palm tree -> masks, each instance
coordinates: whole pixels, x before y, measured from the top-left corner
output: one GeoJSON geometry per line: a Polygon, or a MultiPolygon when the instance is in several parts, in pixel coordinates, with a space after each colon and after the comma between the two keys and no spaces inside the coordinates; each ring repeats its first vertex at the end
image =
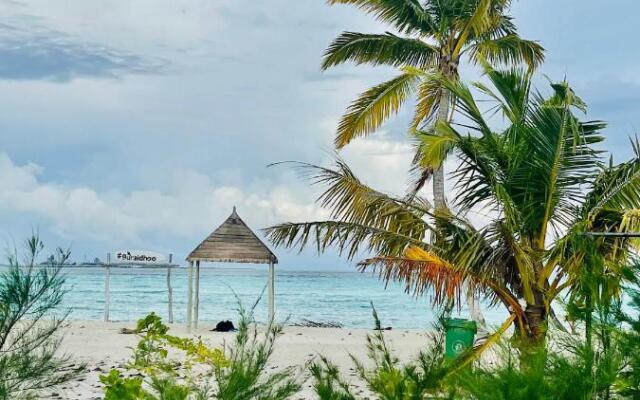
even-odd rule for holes
{"type": "Polygon", "coordinates": [[[485,67],[491,85],[476,83],[474,87],[494,102],[491,115],[498,113],[505,118],[493,129],[467,85],[443,77],[439,83],[454,95],[460,116],[453,121],[439,121],[432,130],[415,134],[421,142],[420,166],[438,169],[448,155],[455,154],[461,163],[454,173],[458,195],[454,204],[460,213],[456,216],[446,209],[433,208],[422,198],[393,197],[374,190],[359,181],[343,161],[338,160],[335,169],[299,163],[314,183],[328,186],[319,198],[320,204],[332,210],[332,220],[281,224],[266,230],[274,245],[301,248],[313,243],[320,252],[333,246],[350,259],[365,251],[373,256],[359,263],[362,270],[374,269],[384,281],[401,281],[415,295],[430,293],[435,304],[453,302],[459,305],[463,285],[468,285],[478,295],[507,308],[523,349],[545,344],[548,321],[553,320],[553,300],[578,290],[584,259],[596,250],[609,274],[615,274],[628,259],[635,243],[630,238],[588,236],[587,232],[635,232],[640,226],[640,147],[634,141],[635,157],[621,164],[603,163],[603,152],[594,147],[603,140],[604,122],[582,121],[575,115],[587,107],[565,82],[551,84],[552,94],[545,96],[531,87],[531,73],[520,69],[498,71],[485,67]],[[486,223],[473,224],[466,216],[480,211],[490,217],[486,223]],[[436,241],[426,241],[427,235],[436,235],[436,241]]]}
{"type": "MultiPolygon", "coordinates": [[[[480,60],[496,63],[525,63],[531,68],[535,68],[544,58],[543,49],[538,43],[520,38],[508,12],[511,0],[328,0],[329,4],[351,4],[374,16],[380,21],[388,24],[399,33],[369,34],[346,31],[336,38],[326,51],[322,66],[324,70],[346,62],[392,66],[400,69],[399,75],[364,92],[351,105],[339,124],[335,141],[336,148],[342,148],[355,138],[370,134],[398,110],[411,95],[418,94],[411,128],[425,127],[434,120],[443,121],[449,118],[450,110],[454,100],[436,77],[443,76],[451,80],[458,80],[458,68],[462,58],[476,64],[480,60]]],[[[434,204],[438,208],[446,207],[444,188],[444,174],[441,167],[433,175],[434,204]]],[[[411,191],[416,192],[421,188],[433,172],[429,169],[419,169],[418,179],[411,191]]]]}

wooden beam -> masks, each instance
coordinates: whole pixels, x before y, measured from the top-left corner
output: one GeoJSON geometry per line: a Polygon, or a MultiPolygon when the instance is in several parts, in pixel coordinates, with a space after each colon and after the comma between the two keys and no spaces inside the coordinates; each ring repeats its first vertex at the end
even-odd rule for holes
{"type": "Polygon", "coordinates": [[[198,327],[199,311],[199,291],[200,269],[200,261],[196,261],[196,273],[195,290],[195,294],[194,321],[194,326],[197,330],[198,327]]]}
{"type": "Polygon", "coordinates": [[[110,303],[110,252],[107,255],[107,262],[105,270],[105,291],[104,296],[105,294],[104,317],[104,321],[109,323],[110,303]]]}
{"type": "Polygon", "coordinates": [[[188,332],[191,332],[192,324],[193,300],[193,262],[189,260],[188,273],[188,291],[187,314],[187,326],[188,332]]]}
{"type": "Polygon", "coordinates": [[[273,262],[272,261],[269,265],[268,291],[268,319],[269,317],[268,324],[270,325],[274,323],[275,319],[275,270],[273,262]]]}
{"type": "Polygon", "coordinates": [[[167,269],[167,278],[168,300],[168,317],[169,323],[173,323],[173,296],[171,282],[172,254],[169,254],[169,261],[167,269]]]}

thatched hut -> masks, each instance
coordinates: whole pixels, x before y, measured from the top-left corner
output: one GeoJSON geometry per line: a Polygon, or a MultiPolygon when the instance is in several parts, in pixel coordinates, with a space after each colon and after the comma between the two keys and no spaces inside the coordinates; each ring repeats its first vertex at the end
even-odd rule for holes
{"type": "Polygon", "coordinates": [[[269,265],[268,291],[269,321],[273,321],[274,313],[274,290],[275,270],[274,265],[278,263],[277,257],[273,253],[246,224],[239,216],[234,208],[227,220],[201,242],[189,255],[186,259],[189,263],[188,284],[188,299],[187,322],[189,329],[193,326],[197,328],[198,323],[200,262],[219,262],[265,264],[269,265]],[[193,285],[194,267],[195,265],[195,297],[193,296],[194,290],[193,285]]]}

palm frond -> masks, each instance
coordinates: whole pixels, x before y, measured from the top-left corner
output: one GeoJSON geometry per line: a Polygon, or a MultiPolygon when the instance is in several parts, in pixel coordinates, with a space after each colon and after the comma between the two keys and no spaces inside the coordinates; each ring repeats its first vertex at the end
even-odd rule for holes
{"type": "Polygon", "coordinates": [[[418,165],[423,168],[433,170],[440,168],[457,144],[461,138],[460,134],[449,124],[444,121],[437,121],[432,132],[417,131],[413,134],[417,142],[418,165]]]}
{"type": "Polygon", "coordinates": [[[408,245],[427,246],[423,241],[427,232],[434,230],[423,217],[430,215],[430,206],[426,201],[417,197],[410,199],[399,199],[372,189],[359,180],[344,161],[337,157],[334,169],[301,162],[288,163],[299,169],[312,184],[327,186],[318,198],[318,203],[331,211],[331,217],[335,220],[306,223],[290,223],[278,225],[267,229],[268,238],[275,246],[296,247],[301,250],[312,242],[319,252],[323,252],[331,245],[352,259],[362,248],[377,254],[401,254],[408,245]]]}
{"type": "Polygon", "coordinates": [[[481,36],[487,32],[492,26],[492,19],[491,10],[492,0],[480,0],[472,2],[473,6],[472,13],[468,17],[459,21],[459,33],[455,40],[455,44],[452,52],[453,56],[457,58],[461,53],[468,42],[473,36],[481,36]]]}
{"type": "Polygon", "coordinates": [[[419,197],[408,199],[397,198],[373,189],[359,180],[343,159],[336,156],[334,168],[329,168],[307,163],[297,162],[287,162],[298,170],[314,185],[321,185],[327,187],[316,200],[321,206],[331,210],[331,217],[337,220],[358,223],[380,228],[395,230],[401,223],[407,226],[412,225],[419,231],[404,233],[416,235],[422,238],[425,230],[429,228],[423,217],[430,214],[431,206],[427,200],[419,197]]]}
{"type": "Polygon", "coordinates": [[[522,124],[527,114],[530,103],[531,72],[517,68],[513,68],[506,70],[499,70],[494,68],[488,63],[482,62],[483,69],[485,74],[495,89],[493,90],[482,83],[475,83],[474,86],[482,93],[488,96],[495,101],[505,117],[507,117],[512,124],[522,124]]]}
{"type": "Polygon", "coordinates": [[[401,32],[409,33],[416,32],[421,32],[423,33],[432,32],[434,28],[434,24],[432,19],[428,13],[427,14],[418,0],[328,0],[329,5],[340,4],[349,4],[357,7],[365,12],[373,15],[382,22],[388,23],[401,32]]]}
{"type": "Polygon", "coordinates": [[[538,42],[524,39],[515,34],[510,34],[492,39],[488,38],[477,42],[469,47],[469,56],[476,64],[485,59],[492,64],[509,65],[516,65],[524,63],[531,69],[537,68],[545,59],[544,49],[538,42]]]}
{"type": "Polygon", "coordinates": [[[603,126],[600,122],[581,122],[571,113],[570,104],[566,103],[563,107],[555,107],[541,106],[529,113],[527,126],[522,129],[518,139],[522,144],[519,168],[515,168],[510,183],[511,195],[520,206],[526,224],[536,235],[538,249],[545,247],[547,229],[550,224],[565,228],[571,224],[574,205],[583,195],[584,185],[590,183],[600,162],[599,152],[592,147],[603,139],[600,133],[603,126]]]}
{"type": "Polygon", "coordinates": [[[368,34],[353,32],[344,32],[334,40],[326,50],[321,68],[325,70],[336,65],[351,61],[357,64],[386,65],[398,67],[409,65],[419,68],[427,68],[431,66],[435,66],[437,62],[438,50],[427,43],[419,39],[401,37],[388,32],[384,34],[368,34]]]}
{"type": "Polygon", "coordinates": [[[388,81],[378,85],[362,93],[358,99],[351,104],[347,112],[340,121],[335,142],[336,148],[342,148],[357,137],[368,135],[374,131],[393,114],[397,112],[406,99],[414,92],[417,84],[424,74],[421,70],[410,67],[402,68],[402,74],[388,81]]]}
{"type": "Polygon", "coordinates": [[[420,84],[417,93],[417,97],[414,115],[410,128],[414,130],[426,125],[433,120],[439,109],[440,103],[443,93],[443,88],[439,80],[435,75],[431,75],[424,78],[420,84]]]}
{"type": "Polygon", "coordinates": [[[444,77],[440,77],[439,79],[442,86],[448,90],[454,98],[458,113],[462,118],[470,121],[472,129],[483,135],[491,134],[491,129],[488,124],[483,113],[477,103],[473,95],[469,86],[457,80],[451,79],[444,77]]]}
{"type": "Polygon", "coordinates": [[[406,292],[418,296],[423,295],[426,291],[430,292],[434,304],[441,305],[451,301],[460,306],[460,300],[462,292],[462,287],[465,277],[463,272],[455,269],[453,265],[435,255],[417,247],[408,247],[402,257],[381,256],[368,259],[359,263],[360,269],[364,271],[370,269],[379,275],[380,279],[388,283],[392,281],[404,283],[406,292]]]}
{"type": "Polygon", "coordinates": [[[319,253],[325,252],[329,247],[337,250],[339,254],[344,256],[351,260],[362,251],[378,254],[402,254],[407,247],[412,245],[429,248],[429,245],[415,238],[398,233],[361,224],[337,221],[319,221],[315,222],[295,223],[285,223],[273,226],[264,230],[269,241],[276,247],[297,248],[301,251],[310,244],[313,244],[319,253]]]}
{"type": "Polygon", "coordinates": [[[631,209],[640,208],[640,157],[636,156],[630,160],[619,165],[603,168],[593,184],[593,188],[587,195],[581,213],[584,219],[593,220],[603,209],[631,209]]]}

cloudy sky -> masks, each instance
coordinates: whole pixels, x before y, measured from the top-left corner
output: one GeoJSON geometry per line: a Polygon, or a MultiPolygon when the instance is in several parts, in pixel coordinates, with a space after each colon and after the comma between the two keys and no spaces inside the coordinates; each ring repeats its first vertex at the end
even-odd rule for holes
{"type": "MultiPolygon", "coordinates": [[[[311,189],[288,168],[266,168],[271,163],[290,159],[326,164],[331,158],[333,133],[342,111],[361,90],[394,74],[385,68],[343,67],[322,74],[319,68],[322,51],[341,30],[383,32],[385,27],[347,6],[328,7],[323,0],[120,0],[98,1],[0,0],[0,188],[0,239],[6,244],[18,243],[35,228],[50,246],[71,246],[76,260],[103,256],[106,252],[126,248],[173,252],[180,259],[230,214],[233,204],[248,223],[256,229],[280,222],[322,218],[326,213],[314,204],[315,189],[311,189]]],[[[619,159],[629,155],[627,138],[640,125],[640,55],[633,18],[640,12],[640,4],[633,0],[615,0],[606,4],[589,0],[516,0],[513,11],[523,36],[539,40],[549,51],[541,73],[554,80],[566,77],[590,106],[589,118],[609,120],[609,147],[619,159]]],[[[404,133],[408,115],[402,114],[372,138],[354,143],[342,154],[364,180],[386,191],[401,193],[406,183],[411,149],[404,133]]],[[[320,258],[310,252],[299,255],[283,250],[278,252],[283,268],[349,268],[348,263],[332,255],[320,258]]],[[[476,77],[476,71],[466,70],[466,78],[476,77]]]]}

